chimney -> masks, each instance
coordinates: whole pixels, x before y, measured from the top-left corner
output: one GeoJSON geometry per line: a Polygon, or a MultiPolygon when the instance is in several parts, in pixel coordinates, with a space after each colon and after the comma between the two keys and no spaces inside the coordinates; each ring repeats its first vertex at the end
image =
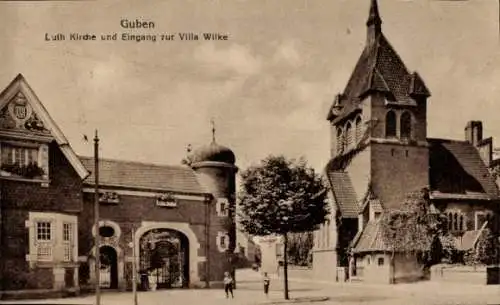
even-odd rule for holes
{"type": "Polygon", "coordinates": [[[472,144],[473,146],[477,146],[482,140],[482,136],[483,130],[481,121],[469,121],[466,126],[465,129],[465,140],[472,144]]]}

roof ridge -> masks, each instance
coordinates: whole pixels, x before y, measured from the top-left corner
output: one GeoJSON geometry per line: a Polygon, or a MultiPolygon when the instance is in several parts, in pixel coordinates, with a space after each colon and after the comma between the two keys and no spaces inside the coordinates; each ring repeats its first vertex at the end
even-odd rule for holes
{"type": "MultiPolygon", "coordinates": [[[[189,167],[182,165],[162,164],[157,163],[140,161],[128,160],[112,158],[99,158],[100,161],[114,162],[119,163],[125,163],[139,165],[144,165],[157,167],[166,168],[174,168],[185,169],[189,169],[189,167]]],[[[86,156],[77,156],[81,159],[92,160],[94,160],[94,157],[86,156]]]]}
{"type": "Polygon", "coordinates": [[[453,139],[437,138],[433,138],[429,137],[428,136],[427,141],[438,141],[448,143],[454,143],[467,144],[471,144],[468,141],[464,140],[453,139]]]}

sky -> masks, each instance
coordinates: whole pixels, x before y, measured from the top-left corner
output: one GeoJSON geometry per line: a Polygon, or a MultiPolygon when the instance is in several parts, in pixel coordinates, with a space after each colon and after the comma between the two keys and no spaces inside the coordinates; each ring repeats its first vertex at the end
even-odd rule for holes
{"type": "MultiPolygon", "coordinates": [[[[217,143],[230,147],[235,152],[238,165],[242,170],[271,154],[281,154],[293,158],[304,156],[314,168],[320,171],[329,159],[329,126],[326,115],[335,95],[343,90],[364,46],[369,0],[236,0],[232,1],[160,0],[139,1],[127,0],[98,0],[94,1],[0,2],[0,87],[5,87],[19,72],[24,76],[78,154],[88,156],[93,154],[93,145],[82,140],[85,133],[91,139],[95,129],[100,133],[100,157],[164,164],[179,164],[186,154],[187,144],[196,148],[211,142],[211,119],[215,121],[217,143]],[[100,41],[100,34],[126,33],[145,34],[174,34],[216,32],[228,34],[228,41],[155,41],[100,41]],[[119,25],[122,19],[151,21],[155,23],[155,29],[124,29],[119,25]],[[96,34],[99,41],[69,41],[69,33],[96,34]],[[66,41],[45,41],[45,35],[66,34],[66,41]]],[[[463,139],[467,120],[483,120],[484,135],[500,139],[500,123],[497,112],[500,93],[500,66],[499,9],[497,0],[442,1],[424,0],[379,0],[383,31],[411,71],[418,71],[432,93],[428,103],[428,136],[433,137],[463,139]]]]}

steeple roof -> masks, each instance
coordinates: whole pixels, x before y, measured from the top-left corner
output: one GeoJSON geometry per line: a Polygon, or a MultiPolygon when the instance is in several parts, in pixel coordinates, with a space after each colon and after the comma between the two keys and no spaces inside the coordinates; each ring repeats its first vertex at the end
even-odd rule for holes
{"type": "Polygon", "coordinates": [[[336,102],[343,108],[340,112],[334,113],[330,110],[327,119],[336,122],[341,120],[357,109],[360,103],[364,98],[368,94],[375,91],[384,93],[389,101],[397,103],[412,104],[416,104],[415,97],[419,96],[428,97],[430,93],[422,79],[416,72],[410,73],[404,63],[384,35],[381,28],[382,21],[380,17],[377,2],[376,0],[371,0],[371,4],[368,19],[366,23],[367,27],[367,39],[364,49],[344,90],[340,97],[340,101],[336,102]]]}

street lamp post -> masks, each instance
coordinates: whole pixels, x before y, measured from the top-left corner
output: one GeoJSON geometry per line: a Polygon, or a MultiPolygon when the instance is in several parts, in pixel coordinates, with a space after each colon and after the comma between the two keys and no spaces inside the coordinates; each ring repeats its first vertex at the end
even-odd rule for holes
{"type": "Polygon", "coordinates": [[[132,285],[133,293],[134,305],[138,305],[137,286],[137,273],[136,258],[137,254],[136,254],[135,233],[135,227],[132,227],[132,237],[130,246],[132,247],[132,285]]]}
{"type": "Polygon", "coordinates": [[[99,220],[99,159],[98,155],[99,143],[98,133],[96,129],[94,140],[94,178],[95,180],[94,209],[95,235],[95,295],[95,299],[96,305],[101,305],[100,284],[100,243],[99,220]]]}

